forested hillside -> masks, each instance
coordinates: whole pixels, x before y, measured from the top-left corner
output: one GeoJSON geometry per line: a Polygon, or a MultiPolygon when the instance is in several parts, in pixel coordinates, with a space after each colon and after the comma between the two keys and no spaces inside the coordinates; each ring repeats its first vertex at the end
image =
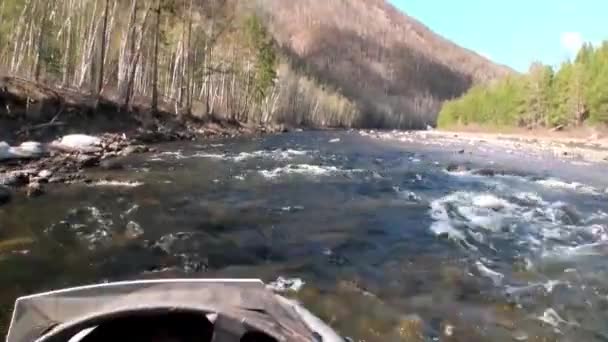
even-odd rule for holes
{"type": "Polygon", "coordinates": [[[58,89],[72,90],[115,101],[126,111],[136,102],[148,103],[153,113],[162,105],[179,115],[212,116],[259,124],[274,122],[313,126],[421,127],[434,123],[441,101],[463,94],[475,81],[483,81],[508,74],[510,70],[498,66],[435,35],[419,23],[399,12],[382,0],[327,1],[239,0],[0,0],[0,74],[27,79],[58,89]]]}
{"type": "Polygon", "coordinates": [[[279,43],[304,61],[310,75],[316,75],[324,82],[335,86],[349,98],[354,100],[362,112],[360,125],[380,127],[424,127],[428,124],[433,125],[442,102],[462,94],[474,83],[490,80],[510,74],[512,70],[498,65],[435,34],[421,23],[401,12],[383,0],[359,0],[355,1],[327,0],[301,0],[295,1],[273,0],[258,0],[268,14],[271,30],[279,43]]]}
{"type": "Polygon", "coordinates": [[[551,128],[576,127],[585,124],[608,124],[608,42],[604,42],[601,46],[595,47],[589,44],[583,46],[574,61],[564,63],[556,72],[552,67],[534,63],[527,74],[513,76],[485,85],[477,85],[461,98],[447,103],[442,109],[438,124],[443,127],[451,127],[475,124],[494,126],[516,126],[528,128],[536,128],[540,127],[551,128]]]}

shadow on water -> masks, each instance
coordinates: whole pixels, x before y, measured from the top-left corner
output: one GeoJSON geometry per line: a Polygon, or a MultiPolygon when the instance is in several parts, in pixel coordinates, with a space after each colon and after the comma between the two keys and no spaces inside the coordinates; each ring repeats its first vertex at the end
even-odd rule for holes
{"type": "Polygon", "coordinates": [[[121,171],[91,171],[92,178],[126,181],[109,185],[54,187],[43,197],[31,200],[18,197],[10,204],[0,208],[0,331],[5,332],[16,296],[66,286],[125,279],[169,277],[254,277],[273,282],[278,276],[303,279],[306,284],[300,292],[292,294],[346,336],[365,341],[507,341],[516,340],[547,341],[578,338],[587,341],[605,341],[608,312],[608,271],[600,259],[608,253],[608,235],[605,193],[563,182],[537,182],[578,172],[554,161],[530,158],[529,163],[515,163],[508,155],[458,154],[459,147],[439,149],[417,144],[399,145],[375,142],[348,132],[307,132],[253,139],[239,139],[206,143],[165,145],[158,154],[132,157],[121,171]],[[445,171],[453,163],[472,170],[445,171]],[[328,143],[338,136],[340,143],[328,143]]]}

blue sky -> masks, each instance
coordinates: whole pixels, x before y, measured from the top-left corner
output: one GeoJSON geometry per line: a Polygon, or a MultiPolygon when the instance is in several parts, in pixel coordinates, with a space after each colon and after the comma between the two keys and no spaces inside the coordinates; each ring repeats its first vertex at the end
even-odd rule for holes
{"type": "Polygon", "coordinates": [[[520,71],[526,71],[531,62],[538,61],[551,65],[556,65],[573,56],[582,42],[591,42],[596,44],[608,38],[608,0],[389,0],[397,7],[422,22],[436,32],[460,45],[473,50],[497,62],[508,65],[520,71]]]}

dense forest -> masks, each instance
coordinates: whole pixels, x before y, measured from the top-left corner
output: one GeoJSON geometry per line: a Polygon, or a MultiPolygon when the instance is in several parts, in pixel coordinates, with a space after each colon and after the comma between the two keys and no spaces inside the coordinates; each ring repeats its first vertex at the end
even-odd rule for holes
{"type": "Polygon", "coordinates": [[[127,110],[137,101],[149,103],[151,111],[157,110],[160,104],[168,105],[177,114],[223,117],[249,123],[286,122],[297,124],[339,126],[351,125],[357,112],[355,105],[339,93],[294,69],[289,58],[281,52],[268,32],[259,10],[246,1],[204,0],[0,0],[0,74],[28,79],[59,89],[68,89],[114,100],[127,110]]]}
{"type": "Polygon", "coordinates": [[[305,126],[412,128],[434,124],[442,101],[461,95],[474,83],[510,74],[510,70],[499,66],[436,35],[422,25],[381,0],[340,1],[224,0],[0,0],[0,75],[29,80],[53,89],[79,92],[98,100],[112,100],[127,112],[134,103],[147,103],[151,112],[168,108],[177,115],[224,118],[246,123],[263,124],[274,122],[305,126]]]}
{"type": "Polygon", "coordinates": [[[563,63],[557,71],[550,66],[534,63],[525,75],[513,75],[504,79],[474,86],[465,96],[444,104],[438,122],[439,126],[446,128],[474,124],[499,127],[504,126],[513,126],[529,128],[548,128],[557,129],[580,126],[584,124],[595,125],[608,125],[608,41],[596,47],[588,43],[583,46],[574,60],[563,63]]]}

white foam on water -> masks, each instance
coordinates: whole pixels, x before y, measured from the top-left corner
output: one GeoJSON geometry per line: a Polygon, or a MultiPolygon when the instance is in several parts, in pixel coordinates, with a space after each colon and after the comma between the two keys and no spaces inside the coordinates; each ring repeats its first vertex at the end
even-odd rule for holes
{"type": "Polygon", "coordinates": [[[191,157],[200,158],[219,159],[226,159],[228,155],[222,154],[207,153],[201,152],[197,152],[191,157]]]}
{"type": "Polygon", "coordinates": [[[589,234],[594,237],[599,241],[608,241],[608,227],[604,225],[597,224],[593,224],[584,228],[585,231],[589,234]]]}
{"type": "Polygon", "coordinates": [[[125,215],[129,215],[133,213],[134,211],[138,210],[140,206],[136,204],[135,204],[129,208],[125,213],[125,215]]]}
{"type": "Polygon", "coordinates": [[[539,194],[508,189],[515,193],[504,192],[499,195],[489,192],[475,192],[457,191],[432,201],[430,205],[430,215],[433,221],[428,229],[435,235],[448,238],[469,252],[478,275],[489,279],[497,286],[506,286],[507,291],[516,295],[542,288],[550,294],[556,286],[568,285],[568,279],[555,278],[544,282],[532,282],[525,285],[509,286],[510,279],[503,274],[493,269],[484,258],[493,259],[498,255],[519,260],[525,265],[526,269],[537,272],[535,265],[548,263],[552,265],[578,263],[589,258],[608,258],[608,216],[601,211],[591,215],[578,212],[577,208],[563,202],[547,202],[539,194]]]}
{"type": "Polygon", "coordinates": [[[162,152],[156,155],[152,156],[152,159],[156,159],[164,157],[171,157],[175,159],[181,160],[182,159],[188,159],[189,157],[183,155],[182,151],[165,151],[167,152],[162,152]]]}
{"type": "Polygon", "coordinates": [[[281,208],[281,211],[287,212],[291,212],[302,211],[305,209],[304,206],[286,206],[281,208]]]}
{"type": "Polygon", "coordinates": [[[545,258],[562,259],[570,259],[578,257],[584,257],[601,256],[603,257],[608,256],[608,241],[599,241],[599,242],[577,245],[579,246],[566,247],[558,246],[551,250],[544,253],[543,255],[545,258]]]}
{"type": "Polygon", "coordinates": [[[591,186],[584,184],[576,182],[566,182],[558,179],[552,178],[548,178],[550,179],[540,180],[536,181],[536,183],[542,186],[549,188],[567,190],[573,191],[586,194],[599,195],[603,193],[595,188],[591,186]]]}
{"type": "Polygon", "coordinates": [[[278,149],[277,150],[267,151],[258,151],[250,153],[241,153],[233,158],[236,162],[256,158],[268,158],[278,160],[289,160],[294,158],[294,157],[307,155],[311,151],[307,151],[288,149],[284,150],[278,149]]]}
{"type": "Polygon", "coordinates": [[[538,193],[528,192],[519,192],[513,195],[513,196],[519,200],[529,204],[534,205],[546,206],[547,204],[538,193]]]}
{"type": "Polygon", "coordinates": [[[101,246],[109,244],[112,238],[112,230],[115,222],[111,219],[111,215],[102,211],[96,207],[92,206],[76,208],[69,211],[64,219],[44,230],[47,234],[62,233],[69,232],[79,239],[82,243],[86,244],[89,250],[93,250],[101,246]]]}
{"type": "Polygon", "coordinates": [[[503,199],[499,198],[492,194],[481,194],[473,197],[472,199],[472,203],[474,206],[496,210],[508,208],[513,208],[514,205],[503,199]]]}
{"type": "Polygon", "coordinates": [[[442,222],[453,227],[458,226],[467,226],[472,229],[469,233],[479,228],[492,231],[498,231],[504,227],[503,222],[517,212],[518,206],[494,195],[487,193],[455,192],[431,203],[431,216],[434,220],[442,222]]]}
{"type": "Polygon", "coordinates": [[[540,315],[537,319],[557,329],[561,325],[579,326],[579,324],[575,322],[570,322],[562,318],[553,308],[549,308],[544,311],[542,315],[540,315]]]}
{"type": "Polygon", "coordinates": [[[467,170],[451,170],[453,171],[447,170],[443,170],[443,172],[449,175],[457,177],[465,177],[480,178],[483,176],[475,175],[471,172],[473,171],[467,170]]]}
{"type": "Polygon", "coordinates": [[[90,207],[86,207],[94,221],[95,221],[100,224],[103,228],[109,228],[112,224],[113,226],[113,221],[110,219],[106,218],[107,214],[101,212],[98,208],[92,206],[90,207]]]}
{"type": "Polygon", "coordinates": [[[431,225],[430,229],[436,236],[446,236],[450,239],[460,243],[467,248],[475,250],[477,249],[477,247],[469,243],[464,232],[458,229],[453,226],[450,217],[446,208],[440,201],[433,201],[431,204],[431,217],[436,221],[431,225]]]}
{"type": "Polygon", "coordinates": [[[542,284],[541,284],[545,289],[548,293],[554,292],[553,291],[553,289],[558,286],[561,285],[568,285],[568,284],[561,281],[555,280],[550,280],[546,282],[542,284]]]}
{"type": "Polygon", "coordinates": [[[251,152],[242,152],[236,155],[199,152],[196,153],[191,157],[226,160],[236,162],[241,162],[258,158],[266,158],[276,160],[290,160],[296,157],[306,155],[312,152],[310,151],[287,149],[278,149],[274,150],[263,150],[251,152]]]}
{"type": "Polygon", "coordinates": [[[133,181],[127,181],[107,180],[102,180],[91,183],[90,186],[107,187],[120,187],[133,188],[141,186],[145,184],[143,182],[133,181]]]}
{"type": "MultiPolygon", "coordinates": [[[[449,175],[455,177],[461,178],[465,180],[477,181],[482,182],[493,185],[505,185],[501,181],[507,180],[526,183],[530,181],[527,178],[522,176],[511,174],[506,174],[499,171],[495,171],[495,174],[491,175],[483,174],[483,170],[466,170],[458,169],[450,171],[448,170],[443,170],[444,173],[449,175]]],[[[490,164],[494,164],[491,161],[490,164]]]]}
{"type": "Polygon", "coordinates": [[[502,283],[505,277],[502,273],[493,270],[489,268],[481,262],[477,261],[475,265],[481,276],[487,277],[487,278],[491,279],[495,286],[500,286],[502,283]]]}
{"type": "Polygon", "coordinates": [[[266,287],[276,292],[296,292],[300,291],[302,287],[306,284],[301,278],[287,278],[280,276],[276,280],[266,285],[266,287]]]}
{"type": "Polygon", "coordinates": [[[290,174],[296,174],[310,176],[322,176],[341,173],[345,173],[354,172],[358,170],[346,170],[340,169],[334,166],[321,166],[315,165],[303,164],[291,165],[291,164],[284,167],[280,167],[272,170],[260,170],[258,171],[264,178],[271,179],[290,174]]]}
{"type": "Polygon", "coordinates": [[[550,280],[540,283],[534,283],[524,286],[505,286],[505,292],[510,295],[514,296],[518,296],[527,295],[532,293],[540,289],[544,289],[545,292],[549,294],[552,293],[555,288],[559,286],[564,286],[568,287],[571,285],[567,282],[558,280],[550,280]]]}
{"type": "Polygon", "coordinates": [[[608,218],[608,213],[602,211],[598,211],[596,212],[591,214],[586,217],[585,222],[591,222],[597,220],[607,220],[608,218]]]}

